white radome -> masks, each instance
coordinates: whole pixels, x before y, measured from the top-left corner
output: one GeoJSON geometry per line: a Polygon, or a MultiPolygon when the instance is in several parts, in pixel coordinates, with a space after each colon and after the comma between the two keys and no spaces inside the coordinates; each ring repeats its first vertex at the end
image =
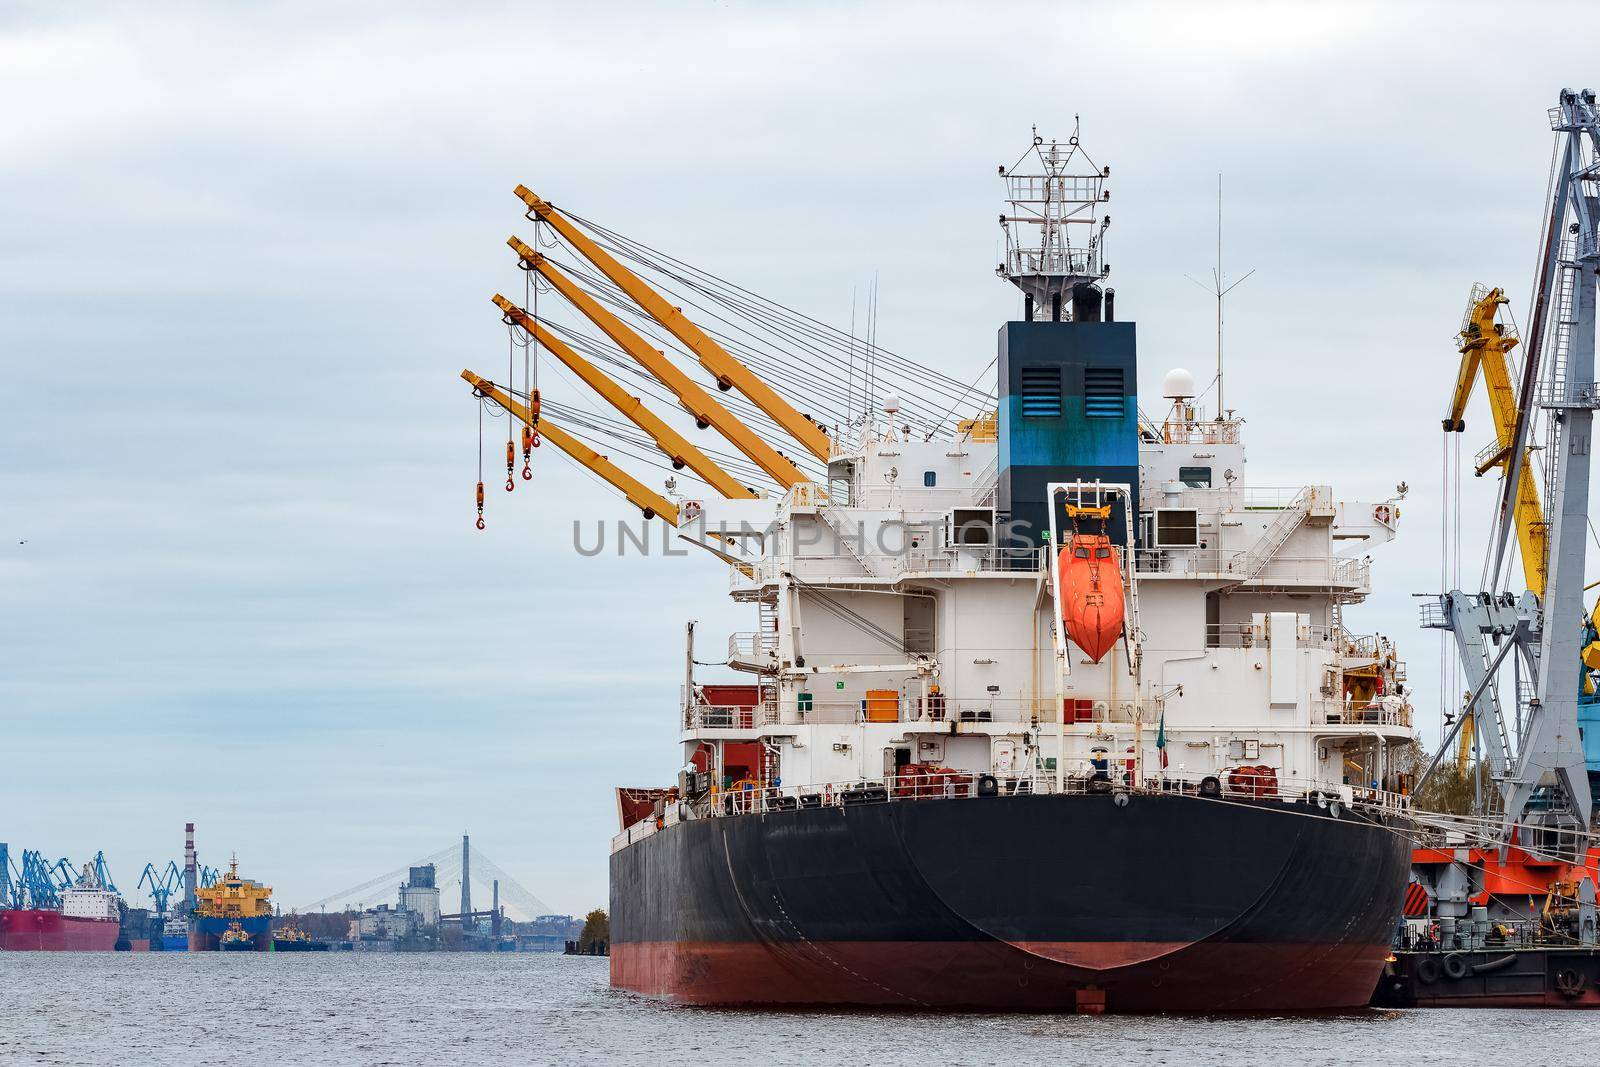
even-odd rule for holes
{"type": "Polygon", "coordinates": [[[1196,385],[1194,377],[1189,371],[1181,368],[1175,368],[1167,373],[1162,383],[1162,395],[1166,398],[1176,400],[1186,400],[1196,396],[1196,385]]]}

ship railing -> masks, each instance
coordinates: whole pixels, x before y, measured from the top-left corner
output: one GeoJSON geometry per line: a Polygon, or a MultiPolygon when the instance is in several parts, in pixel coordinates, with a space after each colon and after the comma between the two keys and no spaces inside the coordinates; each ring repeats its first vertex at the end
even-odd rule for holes
{"type": "Polygon", "coordinates": [[[1410,728],[1413,723],[1413,710],[1409,704],[1403,701],[1386,703],[1382,700],[1348,702],[1329,699],[1319,699],[1311,701],[1312,723],[1323,725],[1388,726],[1410,728]]]}
{"type": "Polygon", "coordinates": [[[1457,920],[1455,939],[1447,944],[1442,939],[1434,917],[1406,919],[1405,929],[1396,942],[1396,947],[1414,952],[1492,951],[1515,948],[1572,947],[1575,941],[1571,934],[1552,929],[1536,921],[1497,919],[1472,920],[1464,917],[1457,920]]]}
{"type": "Polygon", "coordinates": [[[984,545],[933,547],[913,547],[908,543],[903,552],[829,552],[775,555],[751,564],[748,576],[731,568],[730,589],[746,589],[773,582],[785,572],[795,573],[803,579],[814,580],[819,577],[891,580],[907,574],[928,573],[946,575],[998,574],[1034,575],[1046,564],[1046,549],[1033,547],[1006,548],[984,545]]]}
{"type": "Polygon", "coordinates": [[[1233,511],[1247,511],[1264,512],[1287,510],[1295,506],[1306,486],[1254,486],[1222,484],[1208,487],[1186,486],[1178,490],[1176,500],[1166,493],[1166,500],[1159,506],[1189,508],[1205,513],[1233,511]]]}
{"type": "Polygon", "coordinates": [[[1258,560],[1250,559],[1247,551],[1226,552],[1215,549],[1142,549],[1137,551],[1135,560],[1136,572],[1140,577],[1160,575],[1183,577],[1244,580],[1252,585],[1322,585],[1338,587],[1365,588],[1370,585],[1370,565],[1363,559],[1328,556],[1302,557],[1275,556],[1257,568],[1258,560]]]}
{"type": "MultiPolygon", "coordinates": [[[[1053,769],[978,771],[935,767],[915,773],[796,786],[749,783],[738,789],[715,791],[694,804],[696,817],[724,817],[822,807],[942,799],[982,799],[997,796],[1127,794],[1131,796],[1178,795],[1217,800],[1295,803],[1312,803],[1327,811],[1336,803],[1354,810],[1397,816],[1409,815],[1412,799],[1405,794],[1383,789],[1355,789],[1347,785],[1262,774],[1251,768],[1230,768],[1207,776],[1192,772],[1165,772],[1140,778],[1122,757],[1070,760],[1059,782],[1053,769]]],[[[638,830],[637,826],[625,832],[630,842],[656,829],[638,830]]]]}
{"type": "MultiPolygon", "coordinates": [[[[1024,723],[1055,722],[1057,705],[1053,697],[1010,697],[986,694],[963,696],[929,690],[925,698],[916,684],[899,694],[891,708],[886,699],[829,699],[818,694],[804,693],[788,705],[800,722],[822,724],[898,723],[911,727],[922,724],[944,733],[949,723],[1024,723]]],[[[1102,699],[1064,697],[1061,702],[1066,723],[1132,723],[1139,715],[1139,705],[1132,701],[1110,701],[1102,699]]],[[[1144,725],[1153,731],[1160,714],[1146,709],[1142,717],[1144,725]]]]}
{"type": "Polygon", "coordinates": [[[1100,201],[1104,175],[1054,175],[1006,175],[1007,199],[1015,204],[1064,203],[1095,203],[1100,201]]]}
{"type": "Polygon", "coordinates": [[[708,729],[733,729],[754,730],[757,718],[756,709],[750,706],[732,705],[702,705],[685,707],[684,728],[689,730],[708,729]]]}
{"type": "Polygon", "coordinates": [[[899,558],[901,572],[954,573],[1036,573],[1044,567],[1048,558],[1047,550],[1043,547],[972,546],[953,546],[923,553],[912,550],[899,558]]]}
{"type": "Polygon", "coordinates": [[[1076,249],[1043,249],[1036,246],[1028,248],[1013,248],[1007,254],[1007,270],[1010,275],[1062,275],[1092,277],[1100,275],[1098,248],[1076,249]]]}
{"type": "MultiPolygon", "coordinates": [[[[1239,648],[1268,647],[1269,641],[1265,633],[1257,630],[1251,622],[1207,624],[1207,648],[1239,648]]],[[[1335,649],[1341,648],[1342,631],[1337,627],[1315,625],[1308,628],[1297,628],[1299,635],[1298,643],[1303,647],[1335,649]]]]}
{"type": "Polygon", "coordinates": [[[1243,420],[1230,420],[1223,419],[1208,421],[1170,421],[1162,423],[1158,431],[1164,443],[1198,445],[1235,444],[1239,442],[1243,420]]]}
{"type": "Polygon", "coordinates": [[[730,635],[727,648],[729,660],[758,661],[776,658],[778,643],[778,634],[772,630],[738,632],[730,635]]]}
{"type": "Polygon", "coordinates": [[[782,505],[785,510],[800,508],[815,508],[825,505],[828,500],[827,488],[823,485],[803,480],[791,486],[786,493],[782,505]]]}

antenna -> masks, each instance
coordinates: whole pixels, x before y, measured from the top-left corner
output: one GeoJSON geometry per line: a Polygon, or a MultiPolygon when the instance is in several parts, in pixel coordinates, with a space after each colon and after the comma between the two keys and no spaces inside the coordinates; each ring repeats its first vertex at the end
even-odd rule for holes
{"type": "Polygon", "coordinates": [[[1226,411],[1224,400],[1224,303],[1226,295],[1256,272],[1254,267],[1242,277],[1228,285],[1223,267],[1223,177],[1219,172],[1217,188],[1217,217],[1216,264],[1213,270],[1212,284],[1209,288],[1191,276],[1186,275],[1191,281],[1212,293],[1216,302],[1216,375],[1214,380],[1217,390],[1218,401],[1217,414],[1220,420],[1226,411]]]}
{"type": "Polygon", "coordinates": [[[847,427],[854,419],[854,396],[855,352],[857,313],[857,287],[852,286],[851,325],[849,339],[849,362],[847,376],[847,427]]]}

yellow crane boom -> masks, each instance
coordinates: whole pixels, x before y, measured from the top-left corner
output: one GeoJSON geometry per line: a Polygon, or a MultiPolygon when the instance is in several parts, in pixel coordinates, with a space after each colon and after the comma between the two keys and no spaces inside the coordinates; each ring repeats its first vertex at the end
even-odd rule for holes
{"type": "Polygon", "coordinates": [[[714,427],[785,489],[811,479],[694,382],[662,353],[602,306],[542,255],[513,235],[507,243],[519,256],[524,266],[537,272],[608,336],[675,394],[700,425],[714,427]]]}
{"type": "Polygon", "coordinates": [[[524,186],[518,185],[514,193],[530,208],[530,214],[547,223],[651,317],[691,350],[703,367],[715,377],[721,390],[736,388],[813,455],[827,463],[832,443],[825,432],[788,402],[639,277],[625,267],[555,209],[524,186]]]}
{"type": "MultiPolygon", "coordinates": [[[[591,448],[553,424],[548,416],[541,413],[536,428],[544,439],[567,454],[621,492],[630,503],[641,509],[646,519],[659,516],[675,528],[679,523],[679,509],[674,503],[650,489],[591,448]]],[[[535,426],[531,413],[526,406],[490,381],[468,370],[463,370],[460,375],[481,395],[492,399],[525,424],[535,426]]]]}
{"type": "Polygon", "coordinates": [[[509,321],[519,326],[616,409],[652,437],[660,450],[668,456],[676,468],[687,466],[726,498],[756,499],[760,494],[738,482],[735,478],[647,408],[638,397],[628,393],[610,378],[584,359],[520,307],[497,293],[492,299],[509,321]]]}
{"type": "MultiPolygon", "coordinates": [[[[1499,306],[1510,303],[1501,288],[1494,288],[1479,296],[1476,290],[1464,325],[1459,334],[1460,368],[1443,425],[1447,432],[1463,432],[1465,410],[1477,378],[1482,376],[1496,434],[1496,451],[1476,471],[1479,476],[1498,465],[1504,475],[1509,472],[1509,462],[1519,414],[1508,355],[1520,342],[1496,321],[1499,306]]],[[[1543,600],[1547,575],[1547,528],[1537,485],[1527,458],[1521,465],[1515,501],[1516,528],[1526,587],[1543,600]]],[[[1460,726],[1456,759],[1458,771],[1469,767],[1474,741],[1474,724],[1470,715],[1460,726]]]]}
{"type": "MultiPolygon", "coordinates": [[[[1509,302],[1501,289],[1495,288],[1473,302],[1460,336],[1461,365],[1444,424],[1445,430],[1458,432],[1464,429],[1463,416],[1475,381],[1481,372],[1493,419],[1498,446],[1495,454],[1477,471],[1479,475],[1496,466],[1506,470],[1518,418],[1517,398],[1511,381],[1508,355],[1519,341],[1495,321],[1498,307],[1509,302]]],[[[1547,532],[1539,492],[1528,462],[1522,463],[1515,505],[1519,546],[1527,588],[1543,599],[1545,591],[1547,570],[1547,532]]]]}

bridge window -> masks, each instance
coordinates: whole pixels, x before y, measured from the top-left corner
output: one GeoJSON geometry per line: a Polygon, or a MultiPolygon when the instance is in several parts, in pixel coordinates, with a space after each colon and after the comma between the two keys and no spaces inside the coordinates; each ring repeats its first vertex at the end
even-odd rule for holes
{"type": "Polygon", "coordinates": [[[1210,488],[1212,484],[1212,469],[1208,466],[1184,466],[1179,468],[1178,479],[1186,488],[1210,488]]]}

